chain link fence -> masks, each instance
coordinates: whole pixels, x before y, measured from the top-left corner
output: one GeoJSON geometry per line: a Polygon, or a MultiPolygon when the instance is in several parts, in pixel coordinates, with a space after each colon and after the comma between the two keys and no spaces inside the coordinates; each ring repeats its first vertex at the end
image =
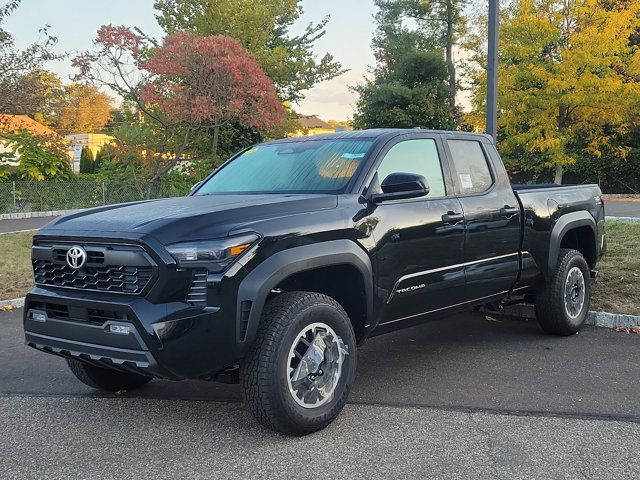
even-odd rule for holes
{"type": "Polygon", "coordinates": [[[188,187],[181,185],[177,186],[169,183],[158,183],[151,191],[148,197],[144,187],[138,184],[124,182],[89,180],[78,180],[76,181],[52,181],[30,182],[24,181],[0,182],[0,214],[7,213],[40,212],[56,210],[79,209],[133,201],[143,200],[147,198],[162,198],[186,195],[189,191],[188,187]]]}

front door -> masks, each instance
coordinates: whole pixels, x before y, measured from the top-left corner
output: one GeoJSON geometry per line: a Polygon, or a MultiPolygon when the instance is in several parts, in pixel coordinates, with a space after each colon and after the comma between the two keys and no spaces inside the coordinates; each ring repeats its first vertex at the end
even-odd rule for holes
{"type": "Polygon", "coordinates": [[[463,265],[464,227],[461,205],[458,199],[447,195],[452,190],[447,168],[443,169],[440,140],[435,136],[424,138],[412,138],[399,141],[390,147],[377,168],[377,174],[371,187],[375,189],[391,173],[410,173],[423,175],[428,182],[429,192],[427,196],[413,199],[390,201],[377,205],[372,214],[375,226],[373,233],[376,243],[374,263],[376,271],[378,297],[383,300],[378,325],[395,323],[418,317],[425,313],[439,310],[459,302],[463,299],[465,282],[463,265]]]}

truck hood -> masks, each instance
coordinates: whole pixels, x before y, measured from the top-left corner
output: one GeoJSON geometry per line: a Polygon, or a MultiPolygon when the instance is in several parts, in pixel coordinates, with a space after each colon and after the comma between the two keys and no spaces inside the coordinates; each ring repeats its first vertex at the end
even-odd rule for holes
{"type": "Polygon", "coordinates": [[[85,210],[59,218],[41,229],[39,234],[60,236],[85,234],[94,237],[106,236],[112,237],[119,232],[142,237],[150,234],[165,244],[185,239],[210,238],[214,236],[226,236],[230,231],[241,229],[243,225],[262,219],[275,218],[294,214],[335,208],[337,204],[337,196],[324,194],[311,195],[291,194],[259,194],[257,195],[213,195],[180,197],[114,205],[85,210]]]}

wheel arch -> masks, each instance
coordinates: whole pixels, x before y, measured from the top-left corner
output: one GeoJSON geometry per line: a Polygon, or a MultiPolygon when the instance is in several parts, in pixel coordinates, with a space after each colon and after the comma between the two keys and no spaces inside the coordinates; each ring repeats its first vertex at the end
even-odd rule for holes
{"type": "Polygon", "coordinates": [[[590,268],[594,267],[597,259],[596,246],[596,236],[597,228],[596,223],[592,216],[586,211],[580,211],[566,214],[560,217],[554,226],[551,234],[549,250],[548,269],[549,274],[554,271],[557,265],[560,251],[561,248],[571,248],[581,252],[590,268]]]}
{"type": "Polygon", "coordinates": [[[287,285],[297,285],[299,289],[324,293],[336,299],[350,315],[355,330],[362,328],[373,312],[373,277],[371,261],[366,252],[351,240],[334,240],[320,243],[296,247],[276,253],[261,263],[246,276],[241,283],[238,290],[236,318],[236,332],[240,353],[244,352],[254,341],[263,310],[274,289],[287,285]],[[361,289],[365,296],[357,302],[349,295],[361,289]]]}

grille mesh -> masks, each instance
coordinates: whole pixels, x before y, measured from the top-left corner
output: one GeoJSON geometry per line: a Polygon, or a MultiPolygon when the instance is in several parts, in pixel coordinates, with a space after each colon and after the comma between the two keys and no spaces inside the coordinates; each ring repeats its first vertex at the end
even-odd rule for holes
{"type": "Polygon", "coordinates": [[[45,285],[89,290],[131,294],[139,294],[151,280],[153,272],[152,267],[109,266],[101,267],[86,267],[76,271],[66,264],[59,264],[44,260],[34,260],[33,263],[35,283],[45,285]]]}

